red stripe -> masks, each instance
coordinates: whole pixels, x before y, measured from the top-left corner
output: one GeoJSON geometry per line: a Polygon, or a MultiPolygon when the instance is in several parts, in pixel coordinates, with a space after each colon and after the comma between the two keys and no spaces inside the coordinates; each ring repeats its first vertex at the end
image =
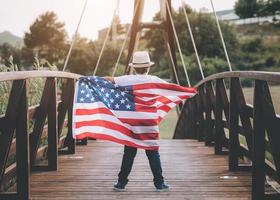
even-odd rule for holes
{"type": "Polygon", "coordinates": [[[123,140],[110,136],[99,133],[94,133],[86,132],[75,136],[77,140],[78,139],[83,139],[87,137],[95,139],[107,140],[110,141],[125,145],[132,147],[139,148],[147,150],[158,150],[159,148],[159,146],[150,146],[148,147],[136,144],[130,141],[124,140],[123,140]]]}
{"type": "Polygon", "coordinates": [[[158,119],[132,119],[122,118],[118,118],[121,122],[126,123],[132,126],[154,126],[158,125],[158,119]]]}
{"type": "Polygon", "coordinates": [[[103,113],[101,114],[115,115],[107,108],[97,108],[93,109],[76,109],[75,112],[76,115],[88,115],[99,114],[103,113]]]}
{"type": "Polygon", "coordinates": [[[185,87],[170,83],[143,83],[145,84],[141,84],[133,85],[133,90],[151,89],[165,89],[175,91],[173,90],[178,91],[190,93],[195,93],[197,92],[196,88],[190,87],[185,87]]]}
{"type": "Polygon", "coordinates": [[[104,127],[110,129],[116,130],[132,138],[142,140],[151,140],[158,139],[159,137],[159,133],[146,133],[136,134],[127,128],[123,126],[109,121],[99,120],[91,120],[93,121],[89,121],[77,122],[75,124],[75,128],[79,128],[85,126],[97,126],[104,127]]]}
{"type": "Polygon", "coordinates": [[[148,107],[144,105],[138,104],[135,105],[135,110],[141,112],[145,112],[156,113],[157,111],[157,107],[151,106],[153,107],[148,107]]]}
{"type": "Polygon", "coordinates": [[[158,108],[158,109],[162,110],[166,112],[168,112],[171,108],[170,107],[166,105],[163,105],[158,108]]]}

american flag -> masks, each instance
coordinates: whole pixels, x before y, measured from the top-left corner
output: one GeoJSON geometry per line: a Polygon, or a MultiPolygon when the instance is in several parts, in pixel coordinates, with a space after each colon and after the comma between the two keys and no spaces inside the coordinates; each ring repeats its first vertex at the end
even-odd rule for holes
{"type": "Polygon", "coordinates": [[[196,93],[196,89],[184,87],[169,83],[156,82],[135,84],[127,86],[118,86],[103,78],[94,76],[80,78],[76,83],[73,112],[73,137],[76,139],[82,139],[86,137],[111,141],[125,145],[144,149],[157,150],[159,147],[158,141],[159,137],[159,129],[158,124],[171,108],[182,102],[196,93]]]}

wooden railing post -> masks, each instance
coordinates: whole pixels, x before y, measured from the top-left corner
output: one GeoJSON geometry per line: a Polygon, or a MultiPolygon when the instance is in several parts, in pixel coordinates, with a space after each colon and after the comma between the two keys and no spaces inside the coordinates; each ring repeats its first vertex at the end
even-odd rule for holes
{"type": "Polygon", "coordinates": [[[205,127],[207,131],[205,137],[205,145],[208,146],[212,145],[212,142],[214,138],[213,133],[213,124],[214,126],[212,119],[213,102],[213,98],[214,96],[213,91],[212,82],[207,82],[206,85],[206,89],[205,87],[206,95],[205,93],[206,99],[206,105],[205,103],[206,109],[206,123],[205,127]]]}
{"type": "Polygon", "coordinates": [[[51,78],[52,85],[52,89],[50,95],[49,103],[48,108],[48,115],[47,113],[48,121],[48,164],[49,170],[57,170],[58,164],[57,158],[58,156],[58,141],[57,122],[57,89],[56,80],[55,78],[51,78]]]}
{"type": "Polygon", "coordinates": [[[224,134],[223,127],[223,120],[222,115],[223,109],[223,105],[220,88],[223,83],[223,79],[218,79],[216,82],[216,95],[215,114],[215,132],[214,136],[215,146],[215,154],[220,154],[222,153],[223,141],[223,136],[224,138],[223,132],[224,134]]]}
{"type": "Polygon", "coordinates": [[[230,100],[229,119],[229,169],[232,170],[237,170],[238,168],[238,162],[240,145],[239,141],[238,126],[238,104],[235,92],[235,83],[240,81],[239,80],[238,78],[231,78],[230,81],[230,100]]]}
{"type": "Polygon", "coordinates": [[[18,117],[16,128],[16,162],[17,168],[16,166],[17,176],[17,187],[18,199],[23,200],[28,200],[30,197],[30,192],[29,188],[30,188],[29,180],[30,168],[29,163],[30,165],[29,154],[29,145],[28,124],[28,111],[27,90],[26,81],[22,81],[24,82],[23,86],[22,93],[19,104],[18,117]]]}
{"type": "Polygon", "coordinates": [[[30,150],[30,154],[31,164],[33,168],[35,168],[35,164],[37,153],[39,146],[42,134],[45,124],[46,119],[49,111],[49,107],[53,90],[53,79],[49,78],[47,78],[42,95],[39,107],[36,109],[34,117],[35,121],[34,127],[30,139],[31,139],[30,143],[31,145],[30,150]]]}
{"type": "Polygon", "coordinates": [[[253,139],[253,149],[252,154],[253,152],[252,161],[253,159],[252,172],[252,200],[262,200],[264,199],[264,195],[265,167],[265,127],[263,121],[264,120],[263,115],[264,110],[262,109],[263,101],[263,96],[264,92],[263,85],[264,87],[263,81],[260,81],[256,80],[255,82],[254,99],[254,117],[253,122],[254,126],[253,139]]]}
{"type": "Polygon", "coordinates": [[[4,193],[0,194],[0,199],[21,200],[28,200],[30,196],[29,187],[29,173],[30,169],[29,164],[30,163],[29,156],[29,147],[28,124],[28,110],[27,93],[27,89],[26,80],[14,80],[12,88],[10,95],[5,117],[5,127],[2,127],[2,134],[0,140],[0,158],[1,180],[2,180],[5,170],[7,159],[13,136],[14,130],[16,133],[16,161],[17,189],[17,193],[4,193]]]}
{"type": "Polygon", "coordinates": [[[198,88],[198,98],[197,102],[198,112],[199,123],[198,128],[199,126],[198,131],[198,141],[203,141],[205,137],[204,120],[204,114],[203,97],[204,93],[203,90],[203,86],[202,86],[198,88]]]}
{"type": "Polygon", "coordinates": [[[67,92],[69,95],[69,100],[66,105],[68,116],[68,121],[67,125],[68,129],[67,136],[65,142],[65,146],[69,147],[68,148],[68,153],[73,154],[75,153],[76,146],[76,142],[73,138],[72,129],[72,123],[73,105],[74,98],[75,84],[75,80],[71,79],[68,79],[67,82],[67,91],[64,92],[67,92]]]}

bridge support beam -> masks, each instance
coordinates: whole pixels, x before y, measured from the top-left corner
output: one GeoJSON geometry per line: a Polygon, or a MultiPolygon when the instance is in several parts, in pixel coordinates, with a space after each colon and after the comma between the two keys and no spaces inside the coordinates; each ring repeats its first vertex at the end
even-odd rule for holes
{"type": "Polygon", "coordinates": [[[174,35],[170,18],[169,14],[167,11],[166,1],[168,3],[171,8],[171,0],[160,0],[160,12],[162,21],[146,23],[141,23],[142,13],[143,15],[144,0],[135,0],[134,5],[134,15],[131,29],[129,46],[128,51],[128,55],[126,65],[125,73],[128,74],[130,73],[130,68],[128,65],[131,60],[134,51],[140,38],[140,34],[139,33],[142,29],[146,28],[157,29],[163,31],[163,38],[165,42],[166,46],[167,54],[169,58],[170,68],[173,74],[173,82],[180,84],[178,79],[176,77],[178,73],[176,57],[175,44],[174,35]]]}

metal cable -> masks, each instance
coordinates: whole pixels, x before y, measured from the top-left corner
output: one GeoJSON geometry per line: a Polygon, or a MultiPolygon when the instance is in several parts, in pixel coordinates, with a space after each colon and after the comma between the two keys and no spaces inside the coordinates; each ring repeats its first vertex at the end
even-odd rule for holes
{"type": "Polygon", "coordinates": [[[78,31],[83,17],[85,12],[88,1],[89,0],[85,0],[85,4],[84,4],[80,18],[75,31],[74,35],[73,35],[69,50],[66,57],[63,68],[63,70],[61,71],[65,71],[68,65],[68,64],[70,57],[73,47],[78,35],[78,31]]]}
{"type": "Polygon", "coordinates": [[[229,68],[230,71],[232,71],[232,68],[230,60],[228,54],[227,50],[223,36],[220,25],[219,20],[217,16],[217,13],[216,13],[214,5],[212,0],[210,0],[213,12],[215,16],[216,21],[219,32],[219,33],[222,43],[226,58],[229,68]]]}
{"type": "Polygon", "coordinates": [[[104,51],[106,45],[109,37],[110,31],[111,31],[115,16],[116,16],[117,9],[117,7],[114,11],[111,23],[110,22],[110,26],[107,31],[104,42],[103,43],[99,56],[96,64],[95,67],[93,74],[94,75],[96,75],[96,73],[98,69],[100,61],[104,51]]]}
{"type": "Polygon", "coordinates": [[[184,13],[186,20],[188,26],[189,32],[191,39],[194,49],[196,57],[199,67],[202,78],[203,79],[205,78],[201,63],[198,53],[195,41],[193,35],[192,29],[190,25],[189,19],[185,8],[186,5],[184,1],[182,0],[181,0],[184,13]]]}
{"type": "Polygon", "coordinates": [[[175,38],[178,48],[180,56],[183,66],[184,71],[188,84],[188,86],[191,86],[188,74],[186,68],[185,63],[183,57],[183,56],[180,45],[179,41],[175,27],[174,22],[171,15],[171,10],[167,1],[168,0],[165,0],[166,6],[167,6],[167,10],[169,14],[169,16],[173,30],[175,38]]]}

